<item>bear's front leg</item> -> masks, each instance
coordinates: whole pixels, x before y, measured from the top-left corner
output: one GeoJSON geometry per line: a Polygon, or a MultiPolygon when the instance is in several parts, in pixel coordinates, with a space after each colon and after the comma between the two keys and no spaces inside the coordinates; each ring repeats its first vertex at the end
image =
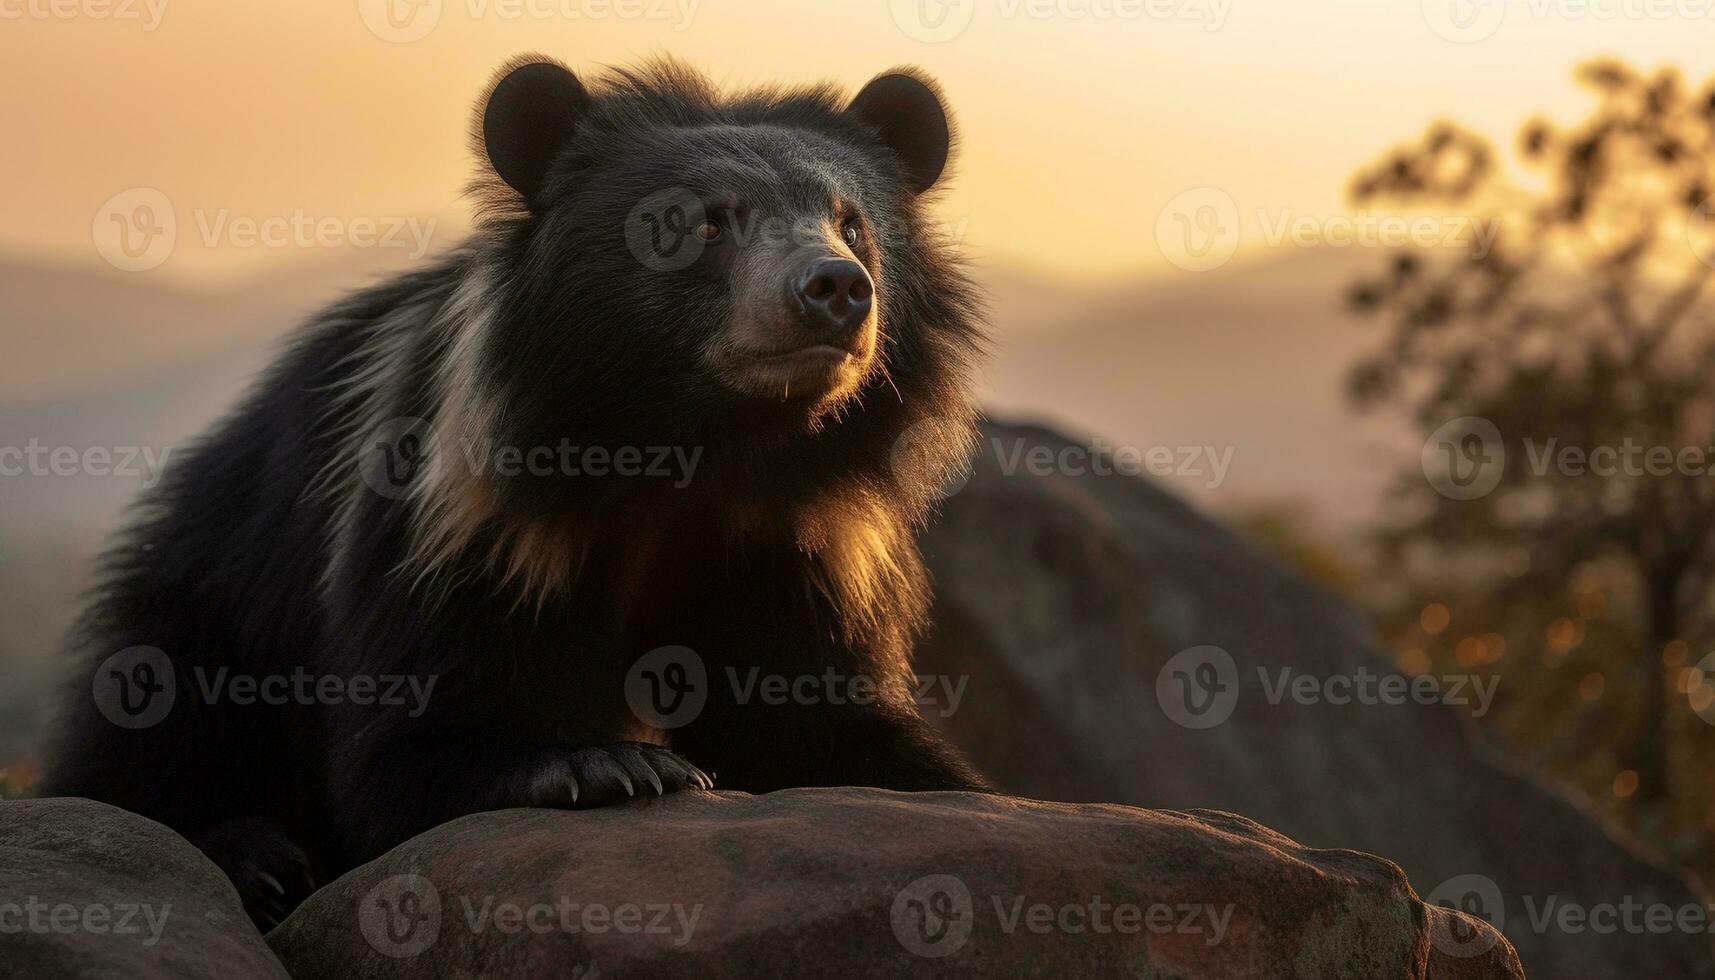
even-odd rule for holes
{"type": "Polygon", "coordinates": [[[964,760],[959,751],[919,716],[913,705],[886,702],[873,704],[771,705],[731,705],[682,733],[675,733],[675,741],[721,776],[722,788],[756,793],[803,786],[863,786],[904,791],[957,791],[994,792],[984,778],[964,760]]]}
{"type": "Polygon", "coordinates": [[[937,790],[993,792],[989,784],[948,740],[922,719],[913,706],[876,705],[807,719],[810,724],[827,726],[826,737],[833,750],[826,759],[808,759],[808,771],[816,776],[815,785],[869,786],[904,791],[933,791],[937,790]]]}

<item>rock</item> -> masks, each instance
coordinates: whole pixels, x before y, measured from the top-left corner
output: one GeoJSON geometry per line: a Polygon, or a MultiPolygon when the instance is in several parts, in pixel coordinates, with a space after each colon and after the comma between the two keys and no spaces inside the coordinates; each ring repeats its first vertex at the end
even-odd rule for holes
{"type": "Polygon", "coordinates": [[[948,700],[923,707],[1006,792],[1046,799],[1237,811],[1314,846],[1359,848],[1397,861],[1430,898],[1481,913],[1504,928],[1533,978],[1575,980],[1596,976],[1715,978],[1705,898],[1619,841],[1576,804],[1510,768],[1476,742],[1453,710],[1442,704],[1306,703],[1268,696],[1283,668],[1312,679],[1400,677],[1352,608],[1257,553],[1230,533],[1143,480],[1123,476],[1006,474],[998,461],[1035,450],[1058,453],[1073,444],[1040,428],[991,425],[973,476],[944,503],[942,518],[921,537],[937,582],[936,632],[917,658],[920,673],[969,680],[955,711],[948,700]],[[1684,916],[1664,933],[1628,905],[1684,916]],[[1619,916],[1611,931],[1578,915],[1619,916]]]}
{"type": "Polygon", "coordinates": [[[1209,812],[1153,812],[1108,805],[1075,806],[960,793],[907,794],[861,789],[804,789],[763,795],[691,792],[595,811],[512,810],[468,816],[423,834],[318,892],[268,938],[297,980],[438,976],[536,978],[1034,976],[1212,980],[1216,978],[1522,978],[1510,946],[1483,923],[1459,918],[1468,947],[1453,971],[1436,973],[1430,925],[1458,913],[1428,912],[1393,864],[1349,850],[1310,850],[1238,816],[1209,812]]]}
{"type": "Polygon", "coordinates": [[[237,895],[222,872],[189,843],[161,824],[108,805],[77,798],[0,802],[0,977],[36,980],[204,980],[290,980],[244,912],[237,895]]]}

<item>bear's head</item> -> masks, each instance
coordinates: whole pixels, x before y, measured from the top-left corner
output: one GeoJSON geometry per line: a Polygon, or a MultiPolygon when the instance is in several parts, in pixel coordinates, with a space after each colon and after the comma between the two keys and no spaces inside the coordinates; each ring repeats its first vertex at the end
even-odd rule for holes
{"type": "Polygon", "coordinates": [[[779,460],[777,452],[834,442],[874,442],[885,457],[902,435],[942,420],[968,426],[967,371],[980,346],[972,290],[922,205],[945,175],[954,136],[935,84],[911,69],[882,73],[849,99],[829,86],[723,96],[698,74],[671,62],[611,72],[591,86],[554,61],[529,57],[502,70],[482,105],[477,135],[489,175],[500,305],[479,350],[485,386],[501,387],[500,442],[520,444],[692,445],[708,449],[714,462],[779,460]]]}
{"type": "Polygon", "coordinates": [[[851,97],[827,85],[724,95],[700,75],[672,61],[609,71],[589,83],[549,58],[525,57],[502,69],[480,107],[474,137],[483,168],[476,189],[487,211],[469,279],[452,304],[470,324],[448,342],[440,415],[451,427],[507,447],[601,447],[605,453],[673,448],[699,460],[694,481],[517,479],[477,486],[438,481],[428,496],[436,538],[464,538],[476,515],[500,516],[535,527],[588,523],[593,495],[634,497],[672,488],[671,505],[712,501],[727,511],[793,514],[806,540],[835,512],[853,513],[862,525],[909,523],[925,514],[948,470],[960,466],[975,434],[968,375],[982,348],[977,296],[924,204],[945,179],[954,133],[935,84],[913,69],[884,72],[851,97]]]}

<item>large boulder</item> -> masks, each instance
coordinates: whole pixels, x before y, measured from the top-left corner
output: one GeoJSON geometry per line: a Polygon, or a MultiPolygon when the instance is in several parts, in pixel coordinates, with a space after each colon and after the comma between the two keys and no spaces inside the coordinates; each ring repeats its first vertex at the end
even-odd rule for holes
{"type": "Polygon", "coordinates": [[[0,802],[0,977],[41,980],[290,980],[243,911],[238,896],[223,873],[196,848],[161,824],[107,805],[77,798],[0,802]]]}
{"type": "Polygon", "coordinates": [[[1151,812],[1113,805],[1065,805],[961,793],[907,794],[861,789],[821,789],[763,795],[690,792],[596,811],[513,810],[467,816],[426,833],[321,890],[268,937],[296,980],[363,980],[425,976],[551,978],[1035,976],[1207,980],[1235,977],[1376,980],[1522,977],[1511,947],[1485,924],[1422,904],[1394,864],[1349,850],[1311,850],[1240,817],[1215,812],[1151,812]]]}
{"type": "Polygon", "coordinates": [[[976,764],[1008,792],[1036,798],[1236,811],[1314,846],[1359,848],[1397,861],[1430,899],[1478,912],[1504,928],[1533,978],[1575,980],[1596,976],[1715,977],[1704,897],[1609,834],[1587,811],[1499,761],[1475,741],[1454,710],[1436,699],[1483,695],[1457,679],[1413,690],[1378,648],[1359,615],[1153,485],[1130,476],[1069,472],[1084,460],[1077,445],[1042,428],[990,425],[973,475],[945,501],[942,517],[921,538],[937,581],[936,631],[917,658],[920,673],[951,678],[944,692],[968,681],[956,705],[948,698],[924,705],[924,714],[966,748],[976,764]]]}

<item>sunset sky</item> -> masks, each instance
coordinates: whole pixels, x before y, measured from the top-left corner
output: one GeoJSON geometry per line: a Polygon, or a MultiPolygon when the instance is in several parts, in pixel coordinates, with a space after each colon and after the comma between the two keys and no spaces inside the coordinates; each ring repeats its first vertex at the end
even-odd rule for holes
{"type": "Polygon", "coordinates": [[[473,101],[497,63],[526,50],[547,52],[580,69],[670,52],[729,84],[830,78],[852,87],[895,63],[919,63],[943,81],[965,135],[957,182],[939,207],[977,261],[1082,279],[1167,269],[1157,230],[1164,206],[1188,188],[1217,187],[1235,203],[1249,248],[1269,221],[1340,214],[1351,169],[1445,113],[1503,137],[1531,110],[1573,119],[1588,106],[1568,75],[1577,60],[1612,52],[1641,65],[1681,64],[1695,82],[1707,77],[1715,4],[1598,0],[1582,2],[1451,0],[953,0],[405,0],[284,3],[255,0],[0,0],[0,107],[8,148],[0,157],[0,255],[102,268],[94,242],[105,202],[136,187],[160,191],[179,225],[171,257],[143,274],[176,285],[229,285],[317,255],[379,222],[414,251],[408,228],[430,229],[431,248],[456,240],[467,209],[459,194],[473,167],[465,139],[473,101]],[[244,219],[330,223],[331,238],[247,245],[244,219]]]}

